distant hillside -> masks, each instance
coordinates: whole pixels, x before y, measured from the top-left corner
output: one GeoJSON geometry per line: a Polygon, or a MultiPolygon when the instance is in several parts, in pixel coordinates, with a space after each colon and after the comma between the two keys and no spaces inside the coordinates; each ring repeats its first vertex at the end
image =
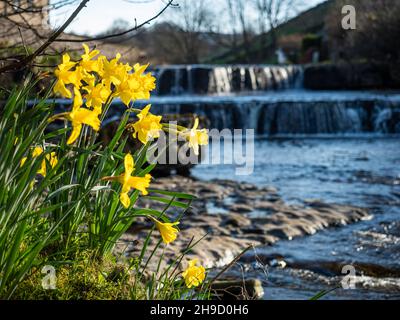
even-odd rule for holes
{"type": "MultiPolygon", "coordinates": [[[[132,48],[140,53],[139,62],[149,62],[152,64],[170,64],[193,63],[198,63],[213,55],[222,53],[227,49],[222,44],[228,42],[231,35],[218,33],[204,32],[189,33],[182,30],[172,23],[162,22],[149,27],[141,29],[131,36],[130,34],[120,37],[111,38],[106,41],[110,44],[120,44],[132,48]],[[185,50],[190,42],[195,42],[196,46],[192,49],[197,57],[194,61],[189,61],[185,55],[185,50]]],[[[108,31],[112,33],[116,31],[108,31]]]]}
{"type": "MultiPolygon", "coordinates": [[[[106,40],[106,43],[126,47],[138,61],[143,63],[148,62],[152,64],[181,64],[204,63],[219,64],[242,63],[276,63],[275,51],[271,45],[271,37],[270,33],[255,36],[251,41],[251,49],[240,45],[236,50],[231,50],[233,35],[221,33],[203,32],[190,33],[183,30],[173,23],[161,22],[149,27],[143,28],[135,33],[106,40]]],[[[300,14],[276,29],[279,47],[283,47],[287,51],[300,52],[304,37],[323,35],[325,20],[331,6],[337,0],[328,0],[300,14]]],[[[116,29],[104,33],[117,33],[122,30],[116,29]]]]}
{"type": "MultiPolygon", "coordinates": [[[[327,15],[335,2],[334,0],[328,0],[302,13],[280,26],[276,29],[277,35],[279,39],[292,37],[293,39],[297,34],[299,37],[311,34],[322,35],[324,28],[327,15]]],[[[252,42],[251,48],[245,48],[242,46],[235,50],[229,51],[213,57],[204,62],[215,63],[224,63],[228,64],[233,63],[246,63],[249,59],[249,52],[251,61],[262,63],[275,63],[275,53],[271,46],[271,34],[268,32],[258,36],[250,42],[252,42]]]]}

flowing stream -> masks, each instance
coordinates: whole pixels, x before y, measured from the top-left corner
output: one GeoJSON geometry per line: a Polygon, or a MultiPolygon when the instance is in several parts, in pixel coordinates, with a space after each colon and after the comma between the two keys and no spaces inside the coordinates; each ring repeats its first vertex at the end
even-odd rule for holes
{"type": "Polygon", "coordinates": [[[320,92],[302,90],[303,72],[300,66],[268,66],[264,65],[244,66],[168,66],[157,69],[159,94],[151,100],[155,113],[194,113],[209,118],[209,128],[254,129],[258,137],[255,143],[255,164],[254,173],[245,177],[235,176],[235,167],[231,165],[198,165],[193,170],[193,175],[202,179],[224,178],[229,177],[261,186],[270,185],[277,187],[283,198],[289,203],[300,204],[309,199],[320,199],[326,202],[349,204],[368,208],[371,214],[369,219],[340,228],[327,229],[314,235],[280,242],[272,246],[257,249],[256,254],[266,267],[262,267],[251,258],[238,271],[264,280],[265,299],[308,299],[320,291],[341,286],[325,297],[329,299],[400,299],[400,94],[391,92],[340,91],[320,92]],[[344,290],[341,285],[344,275],[341,268],[348,264],[355,268],[355,289],[344,290]]]}
{"type": "Polygon", "coordinates": [[[400,298],[400,137],[382,137],[364,135],[356,137],[261,138],[256,141],[255,169],[252,175],[244,177],[235,176],[235,166],[225,165],[216,166],[204,165],[197,166],[193,171],[194,176],[203,179],[224,178],[229,177],[261,186],[270,185],[277,187],[280,193],[288,203],[299,204],[308,199],[320,199],[326,202],[349,204],[369,208],[371,215],[370,219],[339,228],[327,229],[314,235],[287,241],[279,242],[271,247],[259,248],[256,253],[267,266],[267,274],[251,260],[243,266],[247,277],[256,277],[262,279],[264,284],[265,299],[308,299],[318,292],[335,287],[344,278],[341,272],[343,265],[353,265],[357,274],[355,291],[339,289],[329,294],[326,298],[353,299],[377,299],[400,298]],[[286,267],[281,268],[283,262],[286,267]]]}

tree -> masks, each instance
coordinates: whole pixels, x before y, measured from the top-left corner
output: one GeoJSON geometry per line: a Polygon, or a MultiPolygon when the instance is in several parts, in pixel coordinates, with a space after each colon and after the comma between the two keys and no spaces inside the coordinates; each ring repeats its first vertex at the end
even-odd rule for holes
{"type": "Polygon", "coordinates": [[[114,33],[95,37],[81,37],[66,35],[65,30],[79,14],[90,0],[59,0],[50,2],[50,0],[24,0],[16,1],[6,0],[1,2],[0,11],[0,26],[3,31],[3,37],[0,36],[0,41],[2,44],[0,54],[0,74],[7,72],[15,72],[27,69],[33,66],[38,66],[36,63],[37,58],[47,54],[59,55],[61,52],[56,52],[48,53],[48,49],[52,47],[55,43],[76,43],[100,41],[107,40],[116,37],[120,37],[134,32],[160,16],[169,6],[173,6],[173,0],[167,0],[164,6],[155,16],[140,24],[135,23],[134,26],[114,33]],[[53,30],[46,22],[50,10],[55,10],[67,5],[79,4],[69,17],[57,30],[53,30]]]}
{"type": "Polygon", "coordinates": [[[235,50],[240,42],[242,45],[246,53],[246,59],[251,59],[251,54],[249,50],[251,41],[254,36],[254,30],[252,27],[251,19],[249,17],[249,9],[250,11],[249,1],[243,0],[226,0],[226,10],[229,23],[231,27],[232,32],[233,36],[232,49],[235,50]]]}
{"type": "Polygon", "coordinates": [[[231,43],[231,50],[240,54],[240,59],[246,62],[257,61],[262,61],[265,56],[268,49],[275,53],[278,42],[278,36],[276,33],[276,28],[297,13],[303,3],[303,0],[226,0],[224,11],[225,12],[227,29],[232,32],[231,43]],[[255,48],[254,43],[257,39],[261,43],[259,48],[255,48]],[[262,36],[268,32],[270,38],[269,42],[262,36]],[[253,52],[251,48],[260,49],[253,52]]]}
{"type": "Polygon", "coordinates": [[[287,21],[291,18],[293,14],[297,13],[303,2],[302,0],[251,0],[255,10],[257,14],[258,28],[258,33],[263,34],[269,32],[271,39],[271,46],[274,51],[277,49],[278,36],[276,32],[277,27],[287,21]]]}
{"type": "Polygon", "coordinates": [[[369,62],[382,63],[388,64],[394,78],[400,81],[400,45],[398,38],[400,31],[400,4],[398,1],[386,0],[356,0],[348,1],[338,0],[327,20],[327,29],[330,41],[330,49],[334,60],[344,60],[349,62],[365,60],[369,62]],[[341,23],[343,17],[341,8],[345,5],[353,5],[356,10],[356,30],[344,30],[341,23]]]}
{"type": "Polygon", "coordinates": [[[208,0],[181,0],[178,7],[172,8],[168,13],[166,17],[166,22],[158,26],[159,32],[156,40],[167,53],[175,57],[182,57],[179,59],[181,63],[198,63],[202,55],[203,45],[206,40],[206,33],[212,31],[214,25],[215,15],[212,9],[212,2],[208,0]]]}

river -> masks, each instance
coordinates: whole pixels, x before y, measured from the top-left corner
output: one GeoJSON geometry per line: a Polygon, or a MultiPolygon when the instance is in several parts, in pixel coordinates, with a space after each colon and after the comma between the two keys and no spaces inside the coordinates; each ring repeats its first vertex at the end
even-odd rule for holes
{"type": "Polygon", "coordinates": [[[325,297],[329,299],[377,299],[400,298],[400,139],[396,136],[374,136],[363,135],[355,137],[346,137],[258,138],[255,144],[255,166],[253,174],[245,177],[235,176],[235,169],[233,165],[199,165],[193,171],[194,175],[202,179],[225,178],[227,177],[256,184],[260,186],[271,185],[278,188],[280,194],[288,203],[301,203],[308,199],[320,199],[326,202],[349,204],[368,208],[371,214],[370,218],[361,222],[338,228],[328,229],[311,236],[280,242],[272,246],[257,249],[257,254],[270,264],[266,274],[254,265],[245,265],[246,276],[254,276],[264,280],[265,299],[308,299],[318,292],[335,287],[343,278],[341,268],[345,265],[354,265],[356,273],[356,290],[337,289],[325,297]],[[283,269],[277,261],[283,261],[287,266],[283,269]]]}

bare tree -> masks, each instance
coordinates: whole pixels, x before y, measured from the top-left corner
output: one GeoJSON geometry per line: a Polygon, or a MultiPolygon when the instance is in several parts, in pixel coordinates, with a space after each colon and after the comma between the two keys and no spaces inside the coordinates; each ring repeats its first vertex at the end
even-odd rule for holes
{"type": "Polygon", "coordinates": [[[258,32],[262,34],[269,32],[271,39],[271,46],[274,51],[277,46],[278,37],[276,31],[277,27],[291,18],[293,14],[297,13],[299,9],[303,4],[303,0],[251,0],[255,10],[256,10],[259,29],[258,32]]]}
{"type": "Polygon", "coordinates": [[[277,48],[278,38],[276,31],[277,27],[291,18],[300,9],[303,2],[302,0],[225,0],[225,6],[224,10],[229,31],[232,32],[231,43],[231,49],[235,51],[240,50],[245,53],[239,59],[249,62],[255,59],[263,59],[259,56],[253,56],[257,53],[259,55],[265,55],[265,51],[269,49],[274,52],[277,48]],[[261,49],[256,52],[251,51],[253,41],[257,35],[261,35],[268,32],[270,37],[270,42],[264,41],[267,39],[261,39],[261,49]]]}
{"type": "Polygon", "coordinates": [[[400,45],[398,38],[400,31],[400,4],[398,1],[386,0],[351,0],[347,1],[341,0],[336,3],[327,19],[327,31],[329,36],[331,57],[334,61],[342,60],[351,64],[358,61],[366,61],[369,63],[376,63],[388,65],[392,77],[400,83],[400,45]],[[341,23],[343,17],[341,8],[345,5],[353,5],[356,9],[357,14],[356,21],[356,30],[344,30],[341,23]]]}
{"type": "Polygon", "coordinates": [[[157,27],[159,31],[156,36],[156,41],[166,53],[173,56],[180,57],[180,62],[185,63],[198,63],[200,59],[206,38],[207,32],[212,31],[214,24],[215,16],[212,7],[212,2],[208,0],[180,0],[178,7],[173,8],[166,17],[166,22],[161,24],[157,27]]]}
{"type": "Polygon", "coordinates": [[[79,14],[90,0],[58,0],[50,2],[49,0],[23,0],[17,1],[5,0],[0,3],[0,41],[0,74],[6,72],[15,72],[36,65],[36,59],[44,55],[61,54],[56,50],[48,51],[56,42],[69,43],[75,43],[95,41],[101,41],[132,33],[159,17],[169,6],[173,6],[173,0],[166,0],[164,7],[153,17],[140,24],[135,23],[133,27],[113,33],[96,37],[89,37],[65,36],[65,30],[79,14]],[[80,3],[66,21],[57,30],[53,30],[48,23],[49,12],[63,7],[67,5],[72,5],[80,3]]]}
{"type": "Polygon", "coordinates": [[[76,0],[59,0],[50,2],[49,0],[21,0],[17,1],[5,0],[0,2],[0,38],[3,43],[7,42],[8,45],[13,45],[13,47],[23,46],[33,46],[38,40],[48,38],[51,32],[51,28],[49,24],[49,15],[50,11],[58,10],[66,6],[78,4],[80,2],[76,0]]]}
{"type": "Polygon", "coordinates": [[[251,8],[248,1],[244,0],[226,0],[226,13],[231,30],[232,34],[232,49],[236,50],[239,44],[243,45],[246,55],[247,59],[251,59],[251,54],[249,51],[251,41],[254,36],[254,28],[252,28],[252,22],[249,16],[249,12],[251,8]]]}

